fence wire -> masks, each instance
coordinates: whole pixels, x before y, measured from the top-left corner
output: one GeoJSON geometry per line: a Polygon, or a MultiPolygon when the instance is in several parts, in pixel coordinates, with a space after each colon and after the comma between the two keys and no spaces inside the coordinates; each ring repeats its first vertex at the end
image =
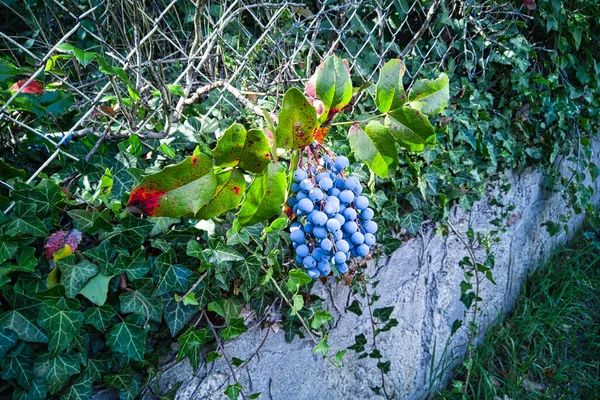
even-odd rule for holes
{"type": "Polygon", "coordinates": [[[177,123],[186,118],[185,107],[195,107],[192,113],[201,119],[221,115],[234,119],[248,108],[274,110],[284,90],[291,85],[301,86],[320,62],[330,55],[335,54],[348,60],[356,85],[375,80],[378,68],[391,58],[403,58],[407,66],[407,80],[411,81],[420,74],[452,69],[460,62],[470,65],[469,78],[485,73],[486,57],[491,54],[473,44],[476,37],[485,37],[492,46],[498,33],[493,29],[495,21],[511,19],[517,21],[529,18],[510,3],[442,0],[369,0],[260,2],[249,0],[218,1],[198,0],[96,0],[87,2],[75,0],[0,1],[0,54],[19,66],[35,66],[27,78],[59,83],[74,95],[79,114],[68,129],[58,124],[42,132],[34,121],[7,111],[26,85],[12,95],[0,108],[0,139],[15,130],[43,138],[53,150],[45,161],[27,179],[31,184],[56,157],[79,158],[68,153],[67,140],[93,134],[99,137],[126,138],[134,133],[143,139],[168,139],[177,123]],[[48,62],[63,51],[63,43],[79,44],[85,50],[100,53],[112,66],[122,68],[127,74],[131,88],[90,66],[84,67],[73,60],[67,61],[62,70],[71,73],[59,73],[47,68],[48,62]],[[121,107],[121,113],[108,112],[102,106],[116,99],[121,107]],[[130,89],[140,97],[135,105],[126,105],[123,99],[131,96],[130,89]],[[168,90],[178,84],[184,93],[168,90]]]}

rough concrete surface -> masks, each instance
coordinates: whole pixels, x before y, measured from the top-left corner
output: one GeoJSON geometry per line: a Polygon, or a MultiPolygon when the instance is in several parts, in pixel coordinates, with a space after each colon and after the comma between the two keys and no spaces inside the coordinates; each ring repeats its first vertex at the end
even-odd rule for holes
{"type": "MultiPolygon", "coordinates": [[[[463,270],[458,264],[468,253],[463,242],[451,231],[447,237],[438,236],[433,228],[406,242],[392,255],[369,267],[369,273],[382,283],[376,288],[380,297],[376,307],[395,306],[392,317],[400,321],[398,326],[378,336],[378,345],[385,359],[391,360],[390,382],[400,399],[423,399],[435,387],[447,382],[451,367],[464,356],[467,331],[463,328],[451,336],[452,323],[458,319],[468,321],[469,316],[460,300],[460,283],[463,279],[463,270]]],[[[496,285],[483,279],[480,295],[482,299],[477,323],[483,336],[487,326],[512,307],[526,275],[555,247],[567,239],[564,232],[551,237],[542,224],[547,221],[557,221],[568,211],[560,191],[544,189],[544,177],[538,172],[528,170],[520,174],[507,173],[506,177],[511,186],[510,190],[502,195],[502,204],[516,207],[509,213],[491,205],[489,199],[499,193],[492,188],[487,199],[477,202],[470,213],[455,207],[449,220],[465,241],[465,233],[470,226],[475,232],[488,233],[499,229],[490,222],[501,215],[507,223],[505,231],[497,235],[498,241],[491,246],[496,259],[493,273],[496,285]]],[[[313,343],[307,339],[296,339],[291,343],[285,343],[283,331],[275,332],[271,329],[260,351],[243,370],[238,370],[236,374],[247,394],[261,392],[261,398],[279,400],[310,399],[378,399],[369,387],[380,385],[380,375],[372,358],[359,360],[354,352],[348,350],[341,369],[335,368],[320,356],[312,353],[313,343]]],[[[165,390],[178,382],[182,382],[177,399],[226,399],[223,392],[227,384],[233,384],[228,367],[222,358],[212,364],[203,366],[195,376],[186,360],[167,369],[161,378],[161,385],[165,390]]],[[[336,319],[336,325],[329,337],[330,351],[335,352],[353,344],[355,335],[363,333],[370,338],[371,327],[366,311],[361,317],[349,312],[342,312],[349,303],[348,288],[330,278],[328,289],[318,282],[312,292],[323,298],[328,309],[336,319]]],[[[242,359],[248,359],[265,339],[266,331],[257,326],[226,346],[227,354],[242,359]]],[[[583,223],[583,215],[572,216],[568,224],[572,233],[583,223]]],[[[485,256],[485,250],[476,249],[475,255],[480,263],[485,256]]]]}

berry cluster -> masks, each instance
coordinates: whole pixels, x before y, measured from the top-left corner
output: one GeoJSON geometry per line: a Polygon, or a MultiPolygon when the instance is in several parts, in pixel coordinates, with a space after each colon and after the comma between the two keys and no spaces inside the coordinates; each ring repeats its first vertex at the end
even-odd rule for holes
{"type": "Polygon", "coordinates": [[[291,189],[294,194],[288,198],[287,203],[298,218],[290,227],[290,236],[296,251],[296,262],[304,266],[311,277],[327,276],[331,271],[332,262],[340,274],[347,273],[350,257],[364,257],[368,255],[371,247],[376,241],[374,234],[377,230],[377,224],[373,221],[374,211],[369,207],[369,201],[367,197],[360,195],[363,189],[358,179],[351,176],[344,179],[343,171],[349,166],[348,157],[340,156],[333,159],[329,156],[323,156],[320,162],[319,168],[310,165],[305,169],[301,167],[294,171],[291,189]]]}

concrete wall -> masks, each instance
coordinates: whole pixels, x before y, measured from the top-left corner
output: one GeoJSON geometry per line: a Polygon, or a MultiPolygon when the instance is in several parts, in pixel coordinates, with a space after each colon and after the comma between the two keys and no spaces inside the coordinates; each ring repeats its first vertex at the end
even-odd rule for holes
{"type": "MultiPolygon", "coordinates": [[[[432,228],[407,242],[392,255],[369,267],[369,273],[381,281],[377,289],[379,296],[378,307],[395,305],[393,316],[400,325],[378,336],[378,344],[385,358],[391,361],[390,385],[394,387],[399,399],[421,399],[426,397],[432,382],[445,383],[449,377],[450,367],[464,356],[467,333],[463,328],[451,336],[451,328],[454,321],[465,317],[465,307],[460,301],[460,283],[464,277],[459,262],[469,253],[454,232],[445,237],[438,236],[432,228]]],[[[497,286],[484,279],[481,289],[482,304],[478,322],[483,334],[487,326],[512,307],[526,275],[556,246],[567,239],[564,232],[551,237],[541,224],[549,220],[557,222],[568,210],[560,192],[544,190],[544,177],[531,169],[519,175],[506,174],[512,188],[502,195],[504,204],[516,206],[508,215],[509,224],[491,248],[495,256],[494,278],[497,286]]],[[[285,343],[283,331],[271,330],[259,353],[245,369],[235,372],[247,393],[263,392],[260,398],[277,400],[310,399],[377,399],[369,387],[380,384],[380,375],[372,358],[358,360],[354,352],[348,351],[341,369],[336,369],[319,355],[312,354],[313,343],[306,339],[285,343]]],[[[165,389],[180,381],[184,382],[178,392],[178,399],[225,399],[223,392],[227,384],[233,383],[226,362],[222,359],[204,367],[195,376],[186,361],[166,368],[160,384],[165,389]]],[[[368,312],[359,317],[352,313],[344,311],[349,299],[348,288],[330,278],[327,288],[318,283],[313,292],[323,298],[329,311],[334,315],[336,327],[331,332],[329,343],[333,353],[353,344],[355,335],[363,333],[370,338],[371,327],[368,321],[368,312]]],[[[489,198],[499,193],[491,189],[490,196],[476,204],[470,213],[455,207],[449,220],[465,240],[464,232],[470,227],[476,232],[484,233],[499,229],[489,222],[505,212],[489,204],[489,198]]],[[[246,360],[263,342],[267,332],[256,325],[240,338],[226,345],[227,354],[246,360]]],[[[569,224],[571,233],[582,225],[582,215],[570,218],[569,224]]],[[[486,252],[476,250],[477,259],[482,262],[486,252]]]]}

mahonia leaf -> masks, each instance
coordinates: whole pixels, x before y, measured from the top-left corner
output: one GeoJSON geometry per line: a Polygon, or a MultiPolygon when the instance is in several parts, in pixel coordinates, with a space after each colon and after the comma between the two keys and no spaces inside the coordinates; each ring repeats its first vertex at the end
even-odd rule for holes
{"type": "Polygon", "coordinates": [[[427,79],[417,80],[412,87],[408,96],[409,106],[428,116],[434,116],[438,114],[447,106],[449,99],[449,79],[447,75],[442,73],[438,78],[432,81],[427,79]]]}
{"type": "Polygon", "coordinates": [[[313,132],[317,125],[317,115],[315,109],[301,91],[295,88],[290,88],[284,96],[282,103],[282,108],[278,117],[278,124],[276,132],[276,146],[280,148],[295,149],[309,145],[314,141],[313,132]]]}
{"type": "MultiPolygon", "coordinates": [[[[347,62],[335,56],[330,56],[318,67],[315,73],[314,84],[314,92],[316,96],[324,105],[324,110],[319,119],[320,123],[331,117],[338,112],[351,101],[353,92],[351,79],[347,62]]],[[[307,94],[311,95],[311,91],[309,85],[307,85],[307,94]]]]}
{"type": "Polygon", "coordinates": [[[378,110],[383,113],[400,108],[406,103],[407,97],[402,81],[406,68],[403,62],[398,59],[392,59],[383,66],[380,71],[379,79],[376,86],[376,102],[378,110]]]}
{"type": "Polygon", "coordinates": [[[132,189],[128,203],[129,208],[133,207],[145,214],[152,216],[178,217],[193,216],[198,210],[209,202],[214,195],[217,188],[217,180],[213,170],[212,159],[204,154],[197,154],[186,158],[183,162],[165,167],[161,172],[144,177],[139,185],[132,189]]]}
{"type": "Polygon", "coordinates": [[[366,126],[364,130],[357,124],[353,125],[348,132],[348,139],[353,152],[362,161],[376,174],[382,178],[386,178],[394,173],[399,161],[394,138],[388,131],[386,127],[376,121],[372,121],[366,126]]]}
{"type": "Polygon", "coordinates": [[[220,215],[229,210],[237,208],[246,190],[246,182],[243,174],[237,169],[230,170],[217,174],[217,188],[215,194],[211,200],[197,212],[194,218],[204,220],[220,215]]]}
{"type": "Polygon", "coordinates": [[[260,175],[256,176],[248,189],[240,210],[238,214],[239,223],[242,225],[251,225],[266,220],[272,216],[281,212],[281,207],[285,199],[286,185],[286,174],[283,168],[271,163],[267,171],[260,175]]]}
{"type": "Polygon", "coordinates": [[[223,135],[218,139],[217,144],[213,152],[213,156],[215,161],[215,165],[222,167],[232,167],[238,165],[244,146],[246,139],[247,132],[244,126],[238,123],[234,123],[224,131],[223,135]]]}

